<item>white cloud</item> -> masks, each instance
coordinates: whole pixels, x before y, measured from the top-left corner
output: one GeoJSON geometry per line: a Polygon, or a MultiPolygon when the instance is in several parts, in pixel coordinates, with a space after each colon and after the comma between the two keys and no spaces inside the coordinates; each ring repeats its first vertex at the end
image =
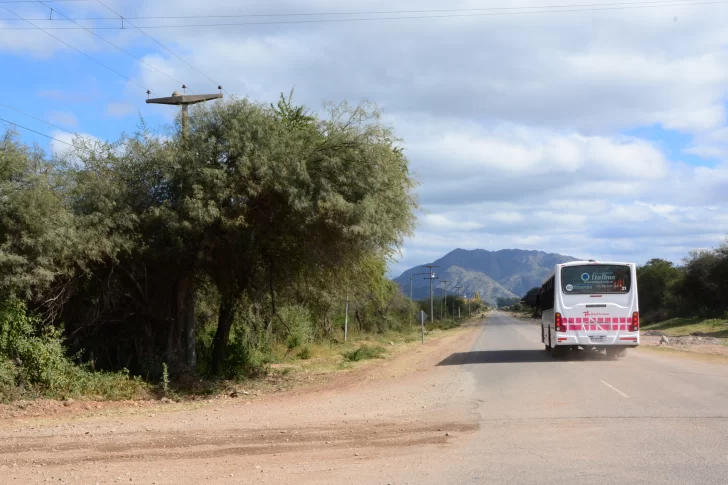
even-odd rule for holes
{"type": "MultiPolygon", "coordinates": [[[[70,134],[70,133],[59,131],[58,130],[53,132],[51,136],[55,139],[50,142],[51,153],[57,157],[68,157],[75,153],[74,147],[87,146],[92,146],[102,142],[100,139],[92,135],[85,133],[70,134]]],[[[73,162],[75,160],[69,160],[73,162]]]]}
{"type": "Polygon", "coordinates": [[[110,117],[117,118],[123,118],[134,114],[138,112],[138,108],[134,104],[122,102],[112,102],[107,104],[106,111],[106,115],[110,117]]]}
{"type": "Polygon", "coordinates": [[[56,124],[64,125],[71,128],[77,128],[79,124],[78,119],[74,113],[69,111],[54,111],[47,113],[46,118],[50,121],[56,124]]]}

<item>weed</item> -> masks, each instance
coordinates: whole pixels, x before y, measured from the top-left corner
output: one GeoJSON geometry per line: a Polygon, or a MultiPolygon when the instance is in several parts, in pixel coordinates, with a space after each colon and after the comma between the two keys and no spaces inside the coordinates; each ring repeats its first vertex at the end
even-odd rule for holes
{"type": "Polygon", "coordinates": [[[162,385],[162,388],[164,396],[168,396],[169,392],[169,383],[170,383],[167,363],[163,363],[162,377],[161,381],[162,385]]]}

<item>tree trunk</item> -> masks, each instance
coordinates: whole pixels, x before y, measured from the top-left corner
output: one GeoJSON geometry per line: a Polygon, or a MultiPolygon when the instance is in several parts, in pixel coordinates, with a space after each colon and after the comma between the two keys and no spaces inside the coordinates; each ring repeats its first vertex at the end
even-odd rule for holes
{"type": "Polygon", "coordinates": [[[167,347],[166,356],[167,364],[176,370],[179,366],[182,360],[182,343],[184,328],[184,303],[188,279],[183,277],[177,281],[175,293],[175,314],[173,319],[170,318],[167,335],[167,347]]]}
{"type": "Polygon", "coordinates": [[[196,345],[195,322],[195,294],[191,276],[185,276],[177,281],[175,317],[170,323],[168,331],[167,346],[167,356],[168,364],[175,369],[183,365],[189,370],[196,370],[196,345]]]}
{"type": "Polygon", "coordinates": [[[185,363],[189,371],[196,371],[196,337],[195,314],[195,290],[194,285],[190,283],[187,288],[184,298],[184,327],[185,349],[185,363]]]}
{"type": "Polygon", "coordinates": [[[234,317],[234,299],[226,296],[221,296],[221,300],[219,309],[218,322],[217,328],[213,343],[212,370],[213,375],[219,376],[222,372],[231,328],[234,317]]]}

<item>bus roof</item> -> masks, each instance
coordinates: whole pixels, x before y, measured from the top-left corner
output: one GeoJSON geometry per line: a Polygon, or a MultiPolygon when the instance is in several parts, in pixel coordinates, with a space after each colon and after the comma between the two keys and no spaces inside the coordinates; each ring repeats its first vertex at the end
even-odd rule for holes
{"type": "Polygon", "coordinates": [[[566,266],[572,266],[593,265],[597,264],[604,265],[631,265],[635,263],[624,262],[608,261],[587,260],[589,261],[573,261],[556,265],[561,267],[566,266]]]}

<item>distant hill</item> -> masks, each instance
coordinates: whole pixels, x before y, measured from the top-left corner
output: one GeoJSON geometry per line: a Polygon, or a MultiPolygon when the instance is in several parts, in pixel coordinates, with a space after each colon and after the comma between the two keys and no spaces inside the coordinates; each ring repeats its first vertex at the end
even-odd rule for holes
{"type": "MultiPolygon", "coordinates": [[[[516,249],[506,249],[497,251],[456,249],[431,264],[440,266],[433,271],[440,280],[451,280],[447,287],[463,286],[461,291],[470,296],[477,291],[483,300],[493,305],[499,297],[524,296],[528,290],[536,286],[540,286],[543,280],[553,269],[554,265],[576,260],[574,257],[557,254],[516,249]]],[[[429,295],[429,282],[422,276],[416,276],[413,280],[413,295],[416,300],[429,295]]],[[[426,271],[420,265],[406,271],[395,280],[400,286],[405,294],[409,295],[410,275],[426,271]]],[[[433,288],[443,286],[438,282],[433,288]]],[[[440,295],[440,289],[435,294],[440,295]]]]}

